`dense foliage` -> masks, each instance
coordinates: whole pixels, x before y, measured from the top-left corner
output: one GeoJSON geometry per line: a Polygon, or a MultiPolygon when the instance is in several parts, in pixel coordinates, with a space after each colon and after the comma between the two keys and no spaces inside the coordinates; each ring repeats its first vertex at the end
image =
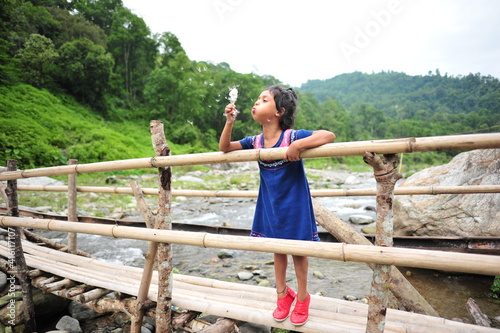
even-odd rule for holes
{"type": "MultiPolygon", "coordinates": [[[[259,132],[259,126],[252,120],[249,110],[264,87],[280,82],[275,77],[236,73],[225,63],[198,62],[190,60],[177,37],[171,33],[153,34],[143,20],[124,7],[121,0],[0,0],[0,160],[19,159],[19,168],[27,168],[65,164],[68,158],[78,159],[82,163],[149,156],[153,154],[149,137],[149,120],[156,119],[165,122],[165,131],[174,154],[217,150],[218,137],[225,120],[222,115],[230,86],[238,86],[240,94],[237,103],[240,114],[233,133],[235,139],[259,132]]],[[[400,137],[442,135],[478,131],[498,131],[500,98],[499,80],[478,74],[461,77],[441,76],[438,72],[424,76],[411,76],[395,72],[373,74],[351,73],[323,81],[313,80],[299,88],[299,109],[295,128],[327,129],[337,133],[337,141],[349,141],[400,137]]],[[[426,163],[434,163],[438,154],[430,154],[426,163]]]]}
{"type": "Polygon", "coordinates": [[[426,76],[412,76],[396,72],[384,72],[376,74],[365,74],[358,72],[342,75],[326,80],[311,80],[301,86],[301,91],[312,92],[323,104],[333,99],[349,110],[349,117],[351,124],[348,140],[379,138],[410,137],[498,131],[500,127],[500,81],[490,76],[485,77],[478,74],[471,74],[461,77],[442,76],[438,69],[435,74],[430,73],[426,76]]]}

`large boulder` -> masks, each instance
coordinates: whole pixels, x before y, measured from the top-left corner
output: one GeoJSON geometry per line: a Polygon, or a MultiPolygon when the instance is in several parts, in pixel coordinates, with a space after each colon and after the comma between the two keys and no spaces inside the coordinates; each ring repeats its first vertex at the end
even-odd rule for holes
{"type": "MultiPolygon", "coordinates": [[[[500,193],[484,193],[482,194],[450,194],[428,195],[411,195],[396,196],[394,204],[394,229],[396,235],[441,236],[500,236],[500,193]]],[[[398,186],[450,186],[473,185],[500,185],[500,149],[484,149],[462,153],[453,158],[448,164],[423,170],[413,175],[398,186]]]]}

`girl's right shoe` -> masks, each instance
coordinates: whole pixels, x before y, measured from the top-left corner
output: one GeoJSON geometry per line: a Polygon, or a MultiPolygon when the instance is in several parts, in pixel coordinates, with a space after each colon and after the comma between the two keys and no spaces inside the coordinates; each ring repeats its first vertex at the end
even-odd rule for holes
{"type": "Polygon", "coordinates": [[[274,311],[273,313],[273,317],[277,322],[281,322],[288,318],[290,311],[291,307],[297,296],[297,295],[291,288],[287,286],[287,289],[285,297],[277,299],[277,307],[274,311]]]}
{"type": "Polygon", "coordinates": [[[309,310],[310,302],[311,298],[309,293],[307,297],[304,301],[300,302],[299,302],[298,298],[294,309],[291,315],[290,320],[293,325],[298,326],[305,324],[307,321],[309,317],[309,310]]]}

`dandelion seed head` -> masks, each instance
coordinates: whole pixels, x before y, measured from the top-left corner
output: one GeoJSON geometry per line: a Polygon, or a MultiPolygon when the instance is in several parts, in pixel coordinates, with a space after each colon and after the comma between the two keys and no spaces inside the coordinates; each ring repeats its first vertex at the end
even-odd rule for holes
{"type": "Polygon", "coordinates": [[[228,88],[230,89],[229,96],[229,101],[233,104],[235,103],[238,97],[238,91],[236,87],[231,87],[233,88],[228,88]]]}

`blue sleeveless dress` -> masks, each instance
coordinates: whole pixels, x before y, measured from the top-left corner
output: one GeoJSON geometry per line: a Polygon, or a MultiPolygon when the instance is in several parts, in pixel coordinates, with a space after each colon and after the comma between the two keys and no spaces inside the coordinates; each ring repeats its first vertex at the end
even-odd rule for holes
{"type": "MultiPolygon", "coordinates": [[[[266,161],[258,161],[260,172],[260,185],[252,229],[250,235],[256,237],[263,237],[298,240],[319,241],[311,197],[302,159],[294,162],[284,160],[266,161]]],[[[310,136],[314,132],[306,130],[288,130],[282,132],[279,140],[273,148],[289,146],[291,142],[310,136]]],[[[263,134],[247,137],[239,141],[244,149],[263,149],[263,134]]]]}

